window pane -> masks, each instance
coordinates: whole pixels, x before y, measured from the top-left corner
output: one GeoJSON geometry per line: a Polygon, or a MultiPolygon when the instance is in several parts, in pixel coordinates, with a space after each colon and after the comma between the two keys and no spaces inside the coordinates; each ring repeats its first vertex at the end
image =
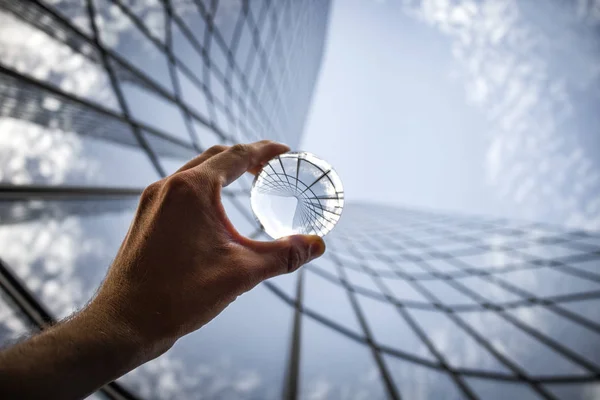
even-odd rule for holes
{"type": "Polygon", "coordinates": [[[370,330],[378,344],[387,346],[425,359],[434,360],[433,356],[428,349],[425,344],[418,336],[395,307],[387,303],[371,299],[358,294],[357,298],[370,330]]]}
{"type": "Polygon", "coordinates": [[[490,352],[481,346],[478,342],[459,326],[443,313],[436,311],[427,311],[423,310],[409,309],[409,312],[420,326],[427,334],[437,349],[447,360],[450,365],[454,367],[461,367],[500,372],[506,373],[510,373],[490,352]]]}
{"type": "Polygon", "coordinates": [[[600,290],[600,283],[575,276],[559,271],[551,267],[543,267],[534,269],[515,271],[497,275],[498,278],[537,296],[555,296],[595,291],[600,290]]]}
{"type": "Polygon", "coordinates": [[[522,297],[509,291],[498,285],[484,278],[477,276],[470,276],[468,277],[456,279],[457,282],[465,286],[479,295],[494,303],[502,303],[521,300],[523,299],[522,297]]]}
{"type": "Polygon", "coordinates": [[[264,287],[259,285],[236,300],[211,322],[199,330],[180,339],[173,348],[160,357],[136,369],[119,380],[128,388],[143,398],[152,399],[179,398],[238,399],[279,399],[282,393],[284,377],[290,346],[293,309],[264,287]],[[269,304],[268,309],[263,306],[269,304]]]}
{"type": "Polygon", "coordinates": [[[532,306],[508,310],[507,313],[517,318],[525,324],[535,328],[564,346],[565,346],[589,361],[600,366],[600,348],[597,347],[600,342],[600,335],[595,332],[552,312],[545,308],[540,306],[532,306]]]}
{"type": "Polygon", "coordinates": [[[457,257],[457,259],[461,264],[462,268],[466,268],[466,267],[474,269],[484,270],[492,268],[505,268],[511,266],[524,264],[524,260],[510,253],[502,251],[492,251],[474,255],[469,255],[457,257]]]}
{"type": "Polygon", "coordinates": [[[86,200],[58,201],[12,202],[0,202],[0,208],[22,206],[22,214],[31,216],[12,223],[0,225],[0,254],[13,271],[54,315],[59,319],[64,318],[83,305],[89,300],[104,277],[128,229],[137,203],[136,199],[98,201],[86,200]]]}
{"type": "Polygon", "coordinates": [[[299,275],[298,271],[293,273],[285,274],[267,280],[272,283],[280,290],[286,294],[289,298],[294,299],[296,298],[297,286],[297,282],[299,275]]]}
{"type": "Polygon", "coordinates": [[[122,12],[120,8],[115,5],[103,1],[95,0],[96,17],[100,35],[100,39],[105,46],[113,50],[126,59],[167,90],[172,91],[172,86],[168,70],[168,62],[166,57],[133,23],[127,15],[122,12]]]}
{"type": "MultiPolygon", "coordinates": [[[[106,72],[97,64],[58,40],[22,21],[15,16],[0,10],[0,24],[2,31],[0,38],[0,57],[4,65],[18,71],[23,74],[48,83],[63,91],[88,100],[107,108],[118,111],[118,104],[106,72]]],[[[74,9],[78,5],[71,3],[69,8],[74,9]]],[[[82,20],[81,15],[77,19],[82,20]]]]}
{"type": "Polygon", "coordinates": [[[351,306],[346,290],[339,284],[333,283],[322,277],[307,269],[305,274],[304,291],[305,289],[304,303],[306,307],[362,336],[362,331],[359,325],[354,311],[351,306]]]}
{"type": "Polygon", "coordinates": [[[213,19],[214,24],[221,34],[227,45],[229,46],[231,42],[237,21],[242,10],[242,0],[221,0],[218,4],[215,15],[213,19]]]}
{"type": "Polygon", "coordinates": [[[252,216],[247,208],[245,212],[241,210],[245,208],[237,199],[227,196],[222,196],[222,203],[229,219],[237,231],[241,234],[247,236],[259,229],[259,225],[252,216]]]}
{"type": "Polygon", "coordinates": [[[593,260],[569,263],[569,265],[577,269],[597,275],[600,279],[600,259],[595,259],[593,260]]]}
{"type": "Polygon", "coordinates": [[[16,342],[29,332],[35,330],[33,326],[26,317],[17,307],[11,299],[0,289],[0,349],[7,347],[16,342]]]}
{"type": "Polygon", "coordinates": [[[0,119],[0,157],[3,161],[0,170],[0,183],[57,185],[62,184],[90,186],[119,186],[142,187],[160,178],[147,156],[137,145],[137,141],[127,126],[121,139],[131,145],[116,143],[111,140],[98,139],[74,133],[45,128],[25,121],[10,119],[0,119]]]}
{"type": "Polygon", "coordinates": [[[447,282],[443,280],[422,280],[418,283],[427,290],[440,301],[440,303],[447,305],[470,304],[476,304],[476,301],[472,298],[463,293],[456,288],[452,286],[447,282]]]}
{"type": "MultiPolygon", "coordinates": [[[[381,293],[381,292],[373,280],[373,278],[363,270],[357,270],[353,268],[347,267],[343,269],[346,278],[351,286],[365,288],[375,292],[376,293],[381,293]]],[[[360,269],[359,264],[355,268],[360,269]]],[[[341,275],[342,278],[344,275],[341,275]]]]}
{"type": "Polygon", "coordinates": [[[464,314],[463,318],[471,327],[485,337],[496,350],[520,366],[530,375],[585,374],[585,370],[559,354],[555,351],[493,312],[471,312],[464,314]]]}
{"type": "Polygon", "coordinates": [[[570,400],[574,399],[587,400],[597,400],[600,396],[600,383],[580,383],[576,384],[559,384],[545,385],[544,388],[556,396],[561,400],[570,400]]]}
{"type": "Polygon", "coordinates": [[[385,355],[384,359],[389,369],[390,374],[399,392],[403,399],[461,399],[464,397],[457,386],[446,372],[441,371],[426,367],[394,357],[385,355]]]}
{"type": "Polygon", "coordinates": [[[523,383],[515,383],[500,381],[475,378],[466,378],[467,383],[476,394],[478,396],[482,399],[499,400],[511,399],[528,400],[538,400],[542,398],[528,385],[523,383]]]}
{"type": "Polygon", "coordinates": [[[368,346],[356,342],[348,338],[310,318],[304,317],[302,322],[299,399],[321,399],[372,398],[376,399],[384,398],[384,392],[380,375],[368,346]]]}
{"type": "Polygon", "coordinates": [[[126,84],[121,86],[132,116],[132,117],[143,123],[147,124],[167,134],[188,142],[190,141],[190,137],[187,131],[181,110],[173,103],[146,90],[134,85],[126,84]]]}
{"type": "Polygon", "coordinates": [[[597,324],[600,319],[600,299],[596,298],[594,299],[581,301],[560,303],[559,307],[573,312],[597,324]]]}
{"type": "Polygon", "coordinates": [[[391,292],[392,296],[393,296],[401,301],[405,300],[428,303],[430,302],[427,299],[409,283],[403,279],[399,278],[382,278],[383,283],[391,292]]]}

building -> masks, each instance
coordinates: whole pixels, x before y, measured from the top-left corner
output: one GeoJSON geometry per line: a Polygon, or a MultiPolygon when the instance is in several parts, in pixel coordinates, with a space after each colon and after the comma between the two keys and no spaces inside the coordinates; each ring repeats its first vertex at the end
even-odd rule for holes
{"type": "MultiPolygon", "coordinates": [[[[211,145],[271,137],[297,147],[320,65],[330,5],[328,1],[86,0],[21,1],[0,0],[0,327],[0,343],[5,344],[73,312],[92,296],[127,230],[143,186],[176,170],[183,162],[211,145]]],[[[180,340],[167,354],[135,370],[93,396],[100,398],[221,398],[229,399],[322,398],[594,398],[600,391],[600,310],[600,238],[584,232],[568,232],[549,226],[366,205],[349,205],[328,240],[328,255],[295,274],[276,278],[248,292],[205,328],[180,340]]],[[[224,191],[224,207],[240,232],[260,238],[262,234],[249,209],[249,179],[242,179],[224,191]]]]}

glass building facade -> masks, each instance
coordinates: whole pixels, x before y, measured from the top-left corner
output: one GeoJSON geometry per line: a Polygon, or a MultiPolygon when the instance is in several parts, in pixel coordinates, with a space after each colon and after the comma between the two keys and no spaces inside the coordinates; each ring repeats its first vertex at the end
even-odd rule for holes
{"type": "MultiPolygon", "coordinates": [[[[146,185],[175,171],[181,164],[212,145],[271,138],[298,147],[321,62],[330,6],[329,1],[271,0],[82,0],[0,0],[0,344],[7,345],[83,307],[103,278],[131,221],[139,195],[146,185]]],[[[168,353],[138,368],[95,394],[94,398],[321,399],[363,399],[368,398],[597,399],[600,395],[600,236],[545,225],[349,203],[338,226],[327,237],[328,253],[294,274],[274,278],[243,295],[210,324],[180,340],[168,353]]],[[[249,210],[250,178],[244,177],[224,190],[223,203],[230,218],[241,234],[266,239],[249,210]]]]}

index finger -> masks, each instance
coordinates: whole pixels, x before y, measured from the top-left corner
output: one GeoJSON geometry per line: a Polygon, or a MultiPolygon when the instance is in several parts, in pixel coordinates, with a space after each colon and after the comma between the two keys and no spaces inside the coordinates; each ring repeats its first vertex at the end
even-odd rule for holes
{"type": "Polygon", "coordinates": [[[197,168],[209,173],[214,174],[224,187],[238,178],[244,173],[250,170],[256,171],[256,168],[278,155],[286,152],[291,149],[283,144],[267,140],[261,141],[249,144],[237,144],[218,154],[212,157],[197,168]]]}

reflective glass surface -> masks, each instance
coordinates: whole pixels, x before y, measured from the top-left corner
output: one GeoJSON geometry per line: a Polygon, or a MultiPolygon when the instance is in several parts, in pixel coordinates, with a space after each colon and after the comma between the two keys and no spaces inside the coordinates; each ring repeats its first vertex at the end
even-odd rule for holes
{"type": "MultiPolygon", "coordinates": [[[[279,399],[479,398],[484,399],[597,399],[600,395],[600,234],[543,224],[411,209],[381,204],[374,198],[372,203],[344,205],[344,216],[326,238],[327,254],[298,273],[273,278],[242,296],[204,328],[180,340],[169,352],[120,378],[116,384],[133,398],[279,399]]],[[[331,6],[329,1],[205,0],[138,1],[126,0],[0,0],[0,272],[11,271],[21,282],[10,289],[32,291],[36,302],[46,307],[55,321],[83,307],[103,278],[127,230],[143,187],[176,171],[182,164],[213,145],[267,139],[283,141],[296,151],[300,144],[325,48],[331,6]]],[[[494,145],[488,154],[495,185],[525,203],[556,194],[558,186],[577,196],[562,199],[561,210],[571,208],[584,192],[580,213],[567,222],[583,222],[599,208],[589,153],[599,148],[594,135],[579,153],[571,141],[545,134],[563,125],[567,132],[594,131],[577,117],[594,113],[597,97],[597,49],[598,7],[588,0],[557,8],[559,30],[532,2],[401,2],[411,16],[458,38],[453,51],[475,83],[467,89],[467,96],[490,111],[488,117],[511,135],[492,133],[494,145]],[[550,52],[563,55],[577,72],[560,81],[551,79],[560,72],[538,61],[550,52]],[[543,148],[564,167],[556,174],[535,156],[528,165],[528,148],[543,148]],[[542,185],[537,189],[526,177],[524,170],[538,171],[542,185]],[[529,29],[519,25],[523,15],[532,21],[529,29]],[[542,106],[534,106],[535,98],[551,99],[542,106]]],[[[253,177],[246,175],[223,190],[223,205],[236,230],[259,241],[281,236],[255,220],[250,198],[253,177]]],[[[344,199],[338,179],[314,186],[308,211],[322,218],[313,231],[325,235],[337,221],[344,199]]],[[[0,290],[0,345],[7,345],[39,329],[24,309],[0,290]]],[[[284,156],[272,168],[278,178],[267,183],[288,187],[298,178],[308,188],[326,169],[303,170],[284,156]]],[[[394,162],[389,159],[389,185],[403,190],[394,162]]],[[[355,154],[351,155],[368,180],[375,172],[355,154]]],[[[393,103],[394,114],[402,121],[403,106],[393,103]]],[[[359,147],[371,140],[368,126],[359,147]]],[[[90,398],[115,398],[101,391],[90,398]]]]}

